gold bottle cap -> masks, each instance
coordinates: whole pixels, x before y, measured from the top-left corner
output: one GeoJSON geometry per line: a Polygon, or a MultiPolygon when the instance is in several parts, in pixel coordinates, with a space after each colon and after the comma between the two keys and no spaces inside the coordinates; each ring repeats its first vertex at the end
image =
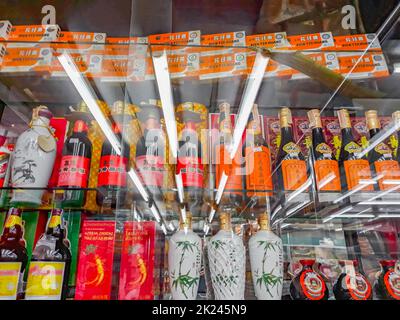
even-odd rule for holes
{"type": "Polygon", "coordinates": [[[232,230],[231,223],[231,219],[230,214],[225,212],[226,213],[220,213],[219,217],[220,223],[220,228],[221,230],[230,231],[232,230]]]}
{"type": "Polygon", "coordinates": [[[89,113],[90,112],[88,107],[86,103],[84,102],[86,101],[82,101],[78,103],[77,108],[77,112],[89,113]]]}
{"type": "Polygon", "coordinates": [[[309,121],[309,126],[311,129],[314,128],[322,128],[322,124],[320,115],[320,111],[317,109],[313,109],[307,112],[307,113],[309,121]]]}
{"type": "Polygon", "coordinates": [[[185,220],[184,221],[182,216],[180,216],[179,228],[182,230],[186,228],[188,229],[192,229],[192,215],[191,213],[187,211],[185,220]]]}
{"type": "Polygon", "coordinates": [[[291,126],[292,122],[292,115],[290,109],[286,107],[282,107],[279,114],[280,123],[280,127],[287,127],[291,126]]]}
{"type": "Polygon", "coordinates": [[[258,217],[258,221],[260,228],[260,230],[270,230],[269,218],[267,213],[261,213],[258,217]]]}
{"type": "Polygon", "coordinates": [[[223,133],[231,133],[232,131],[232,126],[230,116],[230,104],[225,102],[224,102],[219,105],[220,116],[223,115],[224,115],[223,119],[224,120],[220,121],[220,132],[223,133]]]}
{"type": "Polygon", "coordinates": [[[367,126],[369,130],[374,129],[380,129],[380,123],[378,118],[378,114],[376,110],[369,110],[365,112],[365,114],[367,126]]]}
{"type": "Polygon", "coordinates": [[[117,101],[115,101],[111,109],[111,113],[115,115],[120,115],[124,114],[125,105],[123,101],[119,100],[117,101]]]}
{"type": "Polygon", "coordinates": [[[258,135],[262,134],[262,133],[259,116],[258,105],[256,104],[253,105],[252,114],[252,118],[250,122],[249,123],[248,128],[251,134],[252,133],[254,135],[258,135]]]}
{"type": "Polygon", "coordinates": [[[351,123],[349,113],[347,109],[340,109],[338,112],[338,117],[340,126],[342,129],[345,128],[351,128],[351,123]]]}
{"type": "Polygon", "coordinates": [[[397,111],[392,114],[392,119],[396,122],[400,122],[400,111],[397,111]]]}

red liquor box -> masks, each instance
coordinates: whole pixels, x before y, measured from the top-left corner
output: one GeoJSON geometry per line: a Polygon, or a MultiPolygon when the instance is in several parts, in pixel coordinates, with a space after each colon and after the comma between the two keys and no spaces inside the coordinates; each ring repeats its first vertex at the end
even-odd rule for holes
{"type": "Polygon", "coordinates": [[[307,157],[309,152],[309,147],[311,146],[312,142],[312,137],[311,135],[312,131],[309,127],[309,122],[307,118],[305,117],[293,117],[293,133],[295,142],[300,146],[302,154],[307,157]]]}
{"type": "Polygon", "coordinates": [[[280,127],[279,118],[277,117],[268,117],[264,116],[263,118],[264,124],[264,128],[266,128],[266,140],[270,148],[271,154],[271,163],[274,164],[278,151],[280,143],[280,127]]]}
{"type": "Polygon", "coordinates": [[[75,300],[110,300],[111,296],[112,275],[114,251],[115,233],[115,221],[107,221],[85,220],[82,225],[80,249],[79,253],[75,300]]]}
{"type": "Polygon", "coordinates": [[[139,222],[129,221],[124,224],[121,259],[119,282],[119,300],[153,300],[155,295],[155,286],[156,282],[155,271],[155,262],[156,254],[155,250],[156,232],[156,223],[152,221],[139,222]]]}

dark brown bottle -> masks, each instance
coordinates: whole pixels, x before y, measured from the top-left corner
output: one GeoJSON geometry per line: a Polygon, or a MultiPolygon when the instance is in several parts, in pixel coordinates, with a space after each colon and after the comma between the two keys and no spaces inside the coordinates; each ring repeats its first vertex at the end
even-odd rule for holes
{"type": "Polygon", "coordinates": [[[107,208],[115,209],[117,206],[122,207],[125,203],[127,192],[127,174],[129,165],[130,151],[129,146],[121,136],[120,124],[113,124],[113,130],[117,138],[121,144],[121,153],[114,149],[107,138],[103,143],[99,167],[98,180],[97,188],[98,188],[96,200],[98,205],[107,208]]]}
{"type": "Polygon", "coordinates": [[[342,268],[342,273],[340,274],[333,287],[333,291],[336,300],[371,300],[373,296],[372,287],[367,278],[360,271],[358,267],[358,263],[357,259],[352,261],[341,261],[339,262],[342,268]]]}
{"type": "Polygon", "coordinates": [[[0,277],[0,282],[2,282],[0,293],[0,299],[10,300],[21,299],[23,296],[23,279],[28,259],[25,240],[24,237],[24,228],[22,222],[22,210],[15,208],[10,208],[6,220],[0,240],[0,263],[2,271],[7,271],[12,276],[4,277],[0,277]]]}
{"type": "Polygon", "coordinates": [[[67,231],[65,227],[62,215],[63,209],[53,209],[47,223],[46,231],[38,241],[32,253],[27,284],[25,299],[30,300],[65,300],[67,293],[71,259],[70,244],[67,238],[67,231]]]}
{"type": "Polygon", "coordinates": [[[377,280],[376,281],[374,286],[377,297],[382,300],[400,300],[400,274],[395,271],[395,267],[396,261],[394,260],[381,260],[380,263],[381,267],[381,271],[377,280]]]}
{"type": "Polygon", "coordinates": [[[63,207],[80,208],[84,205],[86,192],[84,189],[88,187],[88,182],[90,171],[90,166],[92,154],[92,145],[87,136],[88,128],[85,122],[81,120],[77,120],[74,125],[73,132],[64,144],[63,153],[60,164],[58,183],[58,187],[77,190],[64,190],[61,204],[63,207]]]}
{"type": "Polygon", "coordinates": [[[313,266],[316,260],[311,259],[307,259],[298,261],[302,264],[302,269],[300,273],[293,279],[290,285],[290,295],[293,300],[327,300],[329,297],[329,291],[322,276],[313,270],[313,266]]]}

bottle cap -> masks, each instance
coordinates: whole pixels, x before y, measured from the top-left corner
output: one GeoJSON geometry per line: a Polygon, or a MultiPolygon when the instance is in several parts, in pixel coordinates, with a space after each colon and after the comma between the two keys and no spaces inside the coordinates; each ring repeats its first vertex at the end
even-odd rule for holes
{"type": "Polygon", "coordinates": [[[192,216],[191,212],[186,211],[186,218],[184,222],[182,215],[181,217],[180,215],[180,219],[179,226],[181,230],[185,228],[191,229],[192,227],[192,216]]]}
{"type": "Polygon", "coordinates": [[[224,102],[219,105],[220,117],[220,128],[219,128],[221,133],[231,133],[232,129],[232,126],[230,116],[230,104],[225,102],[224,102]]]}
{"type": "Polygon", "coordinates": [[[315,262],[315,259],[302,259],[298,261],[304,266],[313,266],[315,262]]]}
{"type": "Polygon", "coordinates": [[[88,127],[86,123],[84,122],[86,121],[81,120],[77,120],[74,125],[73,132],[86,132],[88,131],[88,127]]]}
{"type": "Polygon", "coordinates": [[[345,128],[351,128],[351,123],[349,114],[347,109],[340,109],[338,112],[338,117],[340,126],[342,129],[345,128]]]}
{"type": "Polygon", "coordinates": [[[33,109],[33,114],[32,118],[35,119],[39,117],[44,117],[50,120],[53,116],[53,115],[49,109],[45,106],[39,106],[33,109]]]}
{"type": "Polygon", "coordinates": [[[282,107],[284,108],[281,108],[279,115],[281,129],[283,127],[287,127],[291,125],[292,123],[292,115],[290,109],[286,107],[282,107]]]}
{"type": "Polygon", "coordinates": [[[322,128],[321,118],[320,115],[320,111],[317,109],[313,109],[307,112],[307,113],[309,121],[309,126],[311,129],[314,128],[322,128]]]}
{"type": "Polygon", "coordinates": [[[259,117],[258,105],[254,103],[253,107],[252,112],[249,117],[249,122],[247,127],[251,134],[252,133],[254,135],[258,135],[262,134],[259,117]]]}
{"type": "Polygon", "coordinates": [[[229,213],[223,212],[225,213],[220,213],[219,218],[220,222],[220,226],[221,230],[230,231],[231,229],[231,218],[229,213]]]}
{"type": "Polygon", "coordinates": [[[258,217],[258,221],[260,228],[260,230],[270,230],[269,219],[268,214],[266,213],[261,213],[258,217]]]}
{"type": "Polygon", "coordinates": [[[396,263],[396,260],[380,260],[379,263],[383,266],[394,267],[396,263]]]}
{"type": "Polygon", "coordinates": [[[400,111],[397,111],[392,114],[392,119],[397,122],[400,122],[400,111]]]}
{"type": "Polygon", "coordinates": [[[8,215],[16,215],[21,216],[22,212],[23,211],[19,208],[13,207],[11,207],[8,212],[8,215]]]}
{"type": "Polygon", "coordinates": [[[380,129],[380,123],[378,118],[378,114],[376,110],[369,110],[365,112],[365,114],[367,126],[369,130],[376,129],[380,129]]]}
{"type": "Polygon", "coordinates": [[[88,107],[85,101],[82,101],[78,103],[77,108],[77,112],[89,113],[90,112],[88,107]]]}
{"type": "Polygon", "coordinates": [[[52,209],[51,214],[51,216],[48,224],[48,228],[54,228],[60,225],[60,226],[62,225],[62,221],[61,219],[63,211],[62,209],[52,209]]]}

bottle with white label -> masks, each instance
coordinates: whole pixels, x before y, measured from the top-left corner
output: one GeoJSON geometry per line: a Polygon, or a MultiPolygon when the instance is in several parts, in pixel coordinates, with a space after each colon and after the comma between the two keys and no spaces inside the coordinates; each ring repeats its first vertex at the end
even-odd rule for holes
{"type": "Polygon", "coordinates": [[[168,262],[170,283],[172,296],[174,300],[196,300],[200,279],[201,261],[201,239],[197,234],[193,232],[191,224],[192,218],[191,213],[187,211],[185,219],[181,218],[179,229],[171,238],[169,242],[168,262]]]}
{"type": "Polygon", "coordinates": [[[245,282],[245,264],[246,260],[245,253],[245,248],[242,239],[233,232],[231,222],[230,214],[225,212],[220,214],[220,231],[209,240],[208,245],[208,254],[211,277],[214,294],[216,300],[244,300],[245,282]]]}
{"type": "Polygon", "coordinates": [[[15,188],[11,202],[13,205],[18,204],[18,207],[28,206],[40,206],[42,196],[47,185],[52,172],[56,154],[56,141],[52,130],[50,127],[50,120],[53,115],[45,106],[39,106],[33,110],[33,114],[29,129],[22,133],[17,140],[13,157],[11,177],[12,187],[15,188]],[[33,187],[35,190],[28,190],[33,187]]]}
{"type": "Polygon", "coordinates": [[[24,229],[22,221],[22,210],[15,208],[10,208],[9,213],[8,213],[0,240],[0,300],[10,300],[21,299],[23,295],[23,279],[28,259],[25,240],[24,237],[24,229]]]}
{"type": "Polygon", "coordinates": [[[67,294],[69,273],[71,261],[70,243],[67,239],[67,232],[62,218],[63,210],[59,209],[53,209],[47,224],[46,232],[41,237],[38,241],[33,251],[29,271],[25,299],[28,300],[64,300],[67,294]]]}
{"type": "Polygon", "coordinates": [[[283,281],[283,253],[282,240],[270,230],[269,219],[267,214],[263,213],[258,216],[260,230],[249,239],[249,250],[251,269],[256,298],[260,300],[280,300],[282,295],[283,281]]]}

